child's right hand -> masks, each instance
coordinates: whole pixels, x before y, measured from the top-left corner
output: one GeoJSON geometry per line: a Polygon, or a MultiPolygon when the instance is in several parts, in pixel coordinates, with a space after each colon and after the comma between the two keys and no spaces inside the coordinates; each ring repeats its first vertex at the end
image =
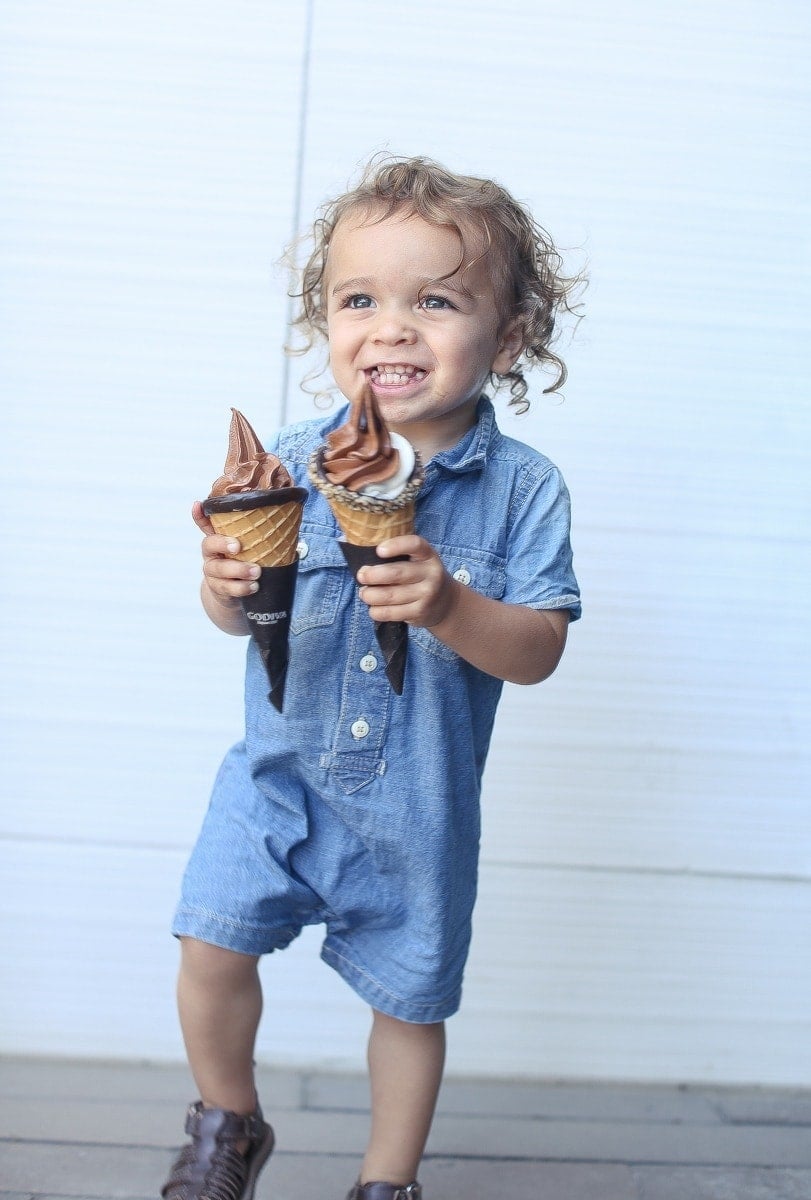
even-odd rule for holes
{"type": "Polygon", "coordinates": [[[192,517],[198,527],[205,535],[202,542],[203,574],[203,593],[204,603],[210,616],[219,624],[206,601],[208,596],[224,609],[239,610],[241,615],[240,599],[258,591],[259,565],[239,561],[233,556],[240,551],[240,543],[236,540],[216,533],[210,521],[203,511],[201,502],[195,501],[192,508],[192,517]]]}

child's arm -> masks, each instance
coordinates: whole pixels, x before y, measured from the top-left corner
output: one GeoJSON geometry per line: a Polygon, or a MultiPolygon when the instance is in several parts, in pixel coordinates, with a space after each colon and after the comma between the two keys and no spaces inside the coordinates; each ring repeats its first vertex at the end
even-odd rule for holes
{"type": "Polygon", "coordinates": [[[430,543],[412,534],[383,543],[377,550],[382,558],[408,554],[408,561],[363,567],[358,576],[361,598],[368,604],[373,621],[400,621],[429,628],[434,635],[472,665],[499,678],[521,684],[537,683],[554,672],[565,647],[569,618],[566,610],[539,610],[491,599],[452,578],[430,543]]]}
{"type": "Polygon", "coordinates": [[[239,550],[239,542],[215,533],[212,525],[203,512],[201,502],[195,502],[192,511],[193,520],[205,535],[202,544],[203,568],[203,580],[201,586],[201,598],[205,612],[216,626],[228,634],[245,635],[250,631],[240,602],[240,598],[256,592],[258,586],[253,581],[258,578],[260,570],[259,566],[241,562],[231,556],[239,550]]]}

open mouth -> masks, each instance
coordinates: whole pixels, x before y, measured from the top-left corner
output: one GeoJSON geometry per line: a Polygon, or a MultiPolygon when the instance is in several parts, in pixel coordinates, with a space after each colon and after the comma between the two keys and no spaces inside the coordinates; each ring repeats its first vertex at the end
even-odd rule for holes
{"type": "Polygon", "coordinates": [[[371,380],[375,383],[386,386],[402,385],[425,378],[427,372],[420,368],[407,364],[381,364],[373,366],[369,372],[371,380]]]}

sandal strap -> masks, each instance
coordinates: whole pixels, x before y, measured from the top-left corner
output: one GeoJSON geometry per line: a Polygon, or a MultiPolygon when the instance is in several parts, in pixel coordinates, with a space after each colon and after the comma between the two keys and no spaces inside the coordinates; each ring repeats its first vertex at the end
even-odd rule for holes
{"type": "Polygon", "coordinates": [[[415,1181],[407,1185],[395,1185],[382,1181],[375,1181],[364,1184],[357,1183],[346,1200],[421,1200],[422,1194],[421,1185],[415,1181]]]}
{"type": "Polygon", "coordinates": [[[253,1114],[244,1115],[221,1109],[204,1107],[200,1100],[189,1106],[186,1116],[186,1132],[191,1135],[191,1141],[181,1149],[161,1192],[165,1200],[199,1200],[202,1196],[210,1200],[246,1200],[253,1197],[256,1180],[273,1149],[274,1135],[271,1126],[265,1123],[258,1104],[253,1114]]]}
{"type": "Polygon", "coordinates": [[[259,1105],[252,1114],[242,1115],[225,1110],[204,1108],[202,1101],[190,1105],[187,1111],[185,1125],[186,1133],[194,1137],[202,1137],[209,1127],[216,1126],[216,1139],[233,1140],[249,1139],[254,1140],[263,1138],[266,1128],[259,1105]]]}

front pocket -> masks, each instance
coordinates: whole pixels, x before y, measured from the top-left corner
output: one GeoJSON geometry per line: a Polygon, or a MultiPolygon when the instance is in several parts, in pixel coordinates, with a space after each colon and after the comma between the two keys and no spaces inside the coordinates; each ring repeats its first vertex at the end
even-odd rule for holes
{"type": "Polygon", "coordinates": [[[337,617],[343,588],[351,580],[333,528],[308,522],[302,524],[299,537],[299,556],[297,582],[290,627],[291,635],[295,636],[309,630],[333,624],[337,617]]]}
{"type": "MultiPolygon", "coordinates": [[[[506,588],[506,561],[499,556],[480,549],[463,548],[456,545],[438,544],[435,547],[447,571],[459,582],[492,599],[501,599],[506,588]]],[[[409,640],[428,653],[449,662],[458,661],[459,655],[443,643],[426,628],[412,626],[409,630],[409,640]]]]}

